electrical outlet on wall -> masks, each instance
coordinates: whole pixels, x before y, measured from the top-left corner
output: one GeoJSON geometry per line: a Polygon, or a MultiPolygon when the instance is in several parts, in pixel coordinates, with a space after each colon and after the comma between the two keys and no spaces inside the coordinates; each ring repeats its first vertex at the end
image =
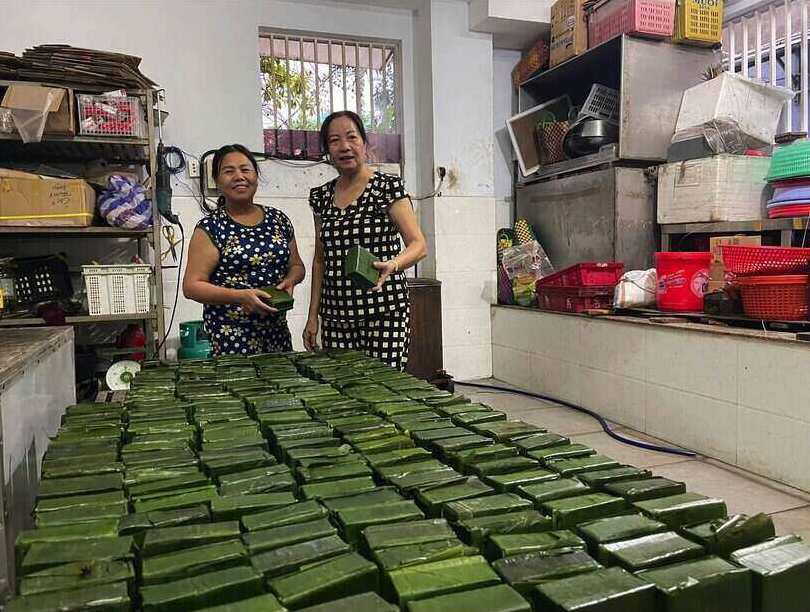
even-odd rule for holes
{"type": "Polygon", "coordinates": [[[199,178],[200,174],[200,165],[198,160],[193,158],[189,158],[187,166],[189,178],[199,178]]]}

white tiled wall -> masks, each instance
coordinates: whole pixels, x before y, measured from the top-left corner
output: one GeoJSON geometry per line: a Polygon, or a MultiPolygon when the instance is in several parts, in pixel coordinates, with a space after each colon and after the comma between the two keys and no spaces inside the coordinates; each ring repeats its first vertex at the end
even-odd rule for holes
{"type": "Polygon", "coordinates": [[[584,405],[613,421],[810,492],[810,392],[806,378],[810,367],[810,346],[778,339],[758,339],[701,331],[498,307],[491,308],[494,377],[534,392],[584,405]]]}

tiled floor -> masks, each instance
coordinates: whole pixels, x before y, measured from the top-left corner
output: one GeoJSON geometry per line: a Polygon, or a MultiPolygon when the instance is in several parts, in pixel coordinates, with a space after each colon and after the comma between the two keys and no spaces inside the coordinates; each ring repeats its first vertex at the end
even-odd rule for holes
{"type": "MultiPolygon", "coordinates": [[[[725,499],[730,514],[738,513],[755,514],[764,511],[773,517],[778,534],[797,533],[810,541],[810,494],[752,474],[714,460],[702,457],[692,458],[640,449],[614,440],[606,434],[595,419],[567,408],[515,394],[487,391],[460,386],[456,389],[476,401],[480,401],[505,412],[512,418],[525,421],[569,437],[574,441],[590,445],[598,451],[614,458],[622,463],[649,468],[657,475],[686,482],[688,490],[725,499]]],[[[627,428],[615,425],[613,429],[625,436],[665,446],[669,444],[627,428]]],[[[484,380],[479,383],[509,386],[498,381],[484,380]]]]}

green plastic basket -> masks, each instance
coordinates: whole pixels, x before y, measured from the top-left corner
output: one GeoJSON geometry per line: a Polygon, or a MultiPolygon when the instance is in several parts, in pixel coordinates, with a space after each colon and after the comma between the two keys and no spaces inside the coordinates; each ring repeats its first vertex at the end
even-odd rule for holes
{"type": "Polygon", "coordinates": [[[794,178],[806,176],[810,176],[810,140],[802,140],[778,149],[773,154],[767,179],[770,182],[774,182],[794,178]]]}

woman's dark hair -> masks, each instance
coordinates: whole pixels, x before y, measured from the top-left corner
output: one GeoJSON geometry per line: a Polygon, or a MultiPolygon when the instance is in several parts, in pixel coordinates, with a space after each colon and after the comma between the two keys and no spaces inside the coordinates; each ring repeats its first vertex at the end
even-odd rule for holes
{"type": "MultiPolygon", "coordinates": [[[[223,160],[228,154],[235,153],[239,153],[247,157],[257,174],[259,174],[259,169],[257,161],[253,153],[246,147],[240,144],[223,145],[214,153],[212,161],[212,177],[216,180],[220,173],[223,160]]],[[[202,202],[203,212],[207,214],[216,210],[206,203],[204,198],[202,202]]],[[[225,198],[221,194],[217,199],[216,209],[225,205],[225,198]]]]}
{"type": "Polygon", "coordinates": [[[342,117],[347,117],[354,123],[364,143],[368,142],[367,134],[362,120],[358,114],[352,111],[346,110],[340,110],[332,113],[324,120],[320,129],[320,141],[321,151],[323,155],[328,155],[328,138],[330,125],[335,120],[342,117]]]}

